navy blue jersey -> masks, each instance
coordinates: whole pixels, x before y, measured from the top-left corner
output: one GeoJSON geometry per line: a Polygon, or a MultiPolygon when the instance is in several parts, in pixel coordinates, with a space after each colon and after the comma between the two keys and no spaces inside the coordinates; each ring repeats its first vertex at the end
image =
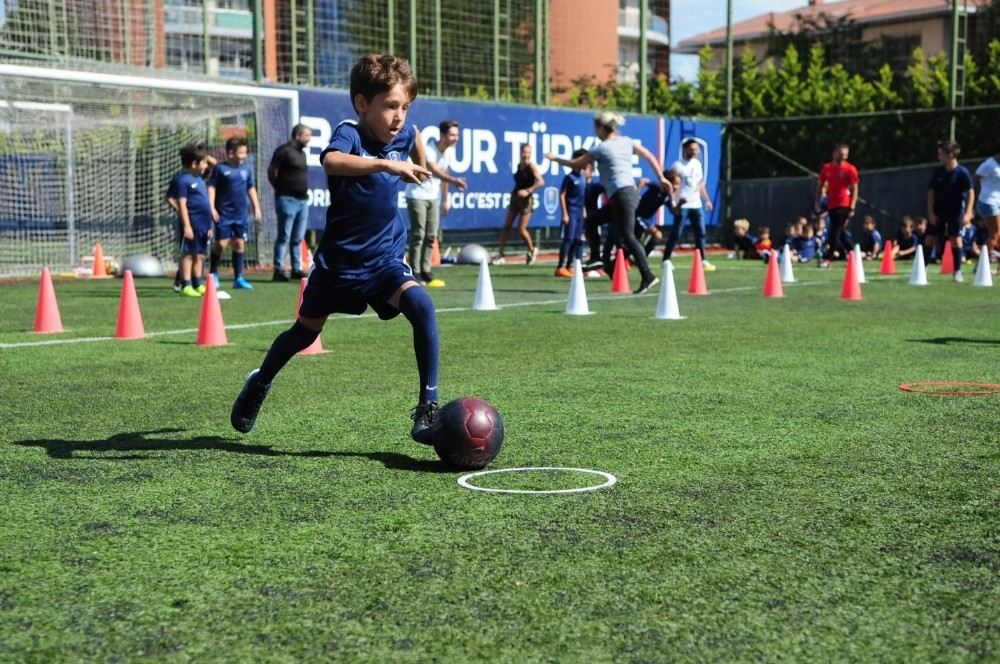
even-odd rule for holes
{"type": "Polygon", "coordinates": [[[178,183],[179,179],[186,171],[181,171],[174,175],[169,182],[165,197],[170,198],[177,199],[178,195],[179,187],[178,183]]]}
{"type": "MultiPolygon", "coordinates": [[[[363,176],[328,176],[328,186],[331,196],[331,203],[327,211],[326,225],[316,259],[322,267],[343,274],[362,275],[388,261],[401,259],[405,250],[407,229],[400,216],[397,202],[400,178],[385,171],[363,176]]],[[[415,127],[404,126],[389,143],[383,144],[360,133],[355,121],[343,121],[334,131],[330,143],[320,156],[321,162],[328,152],[340,152],[369,159],[406,160],[413,149],[416,135],[415,127]]]]}
{"type": "Polygon", "coordinates": [[[933,172],[929,185],[929,189],[935,191],[934,211],[935,215],[947,219],[955,219],[961,215],[965,208],[967,194],[972,187],[972,179],[970,173],[964,166],[959,165],[950,171],[939,165],[933,172]]]}
{"type": "Polygon", "coordinates": [[[584,209],[584,204],[586,185],[585,179],[582,173],[570,171],[562,180],[560,191],[565,193],[566,204],[567,210],[571,215],[575,212],[580,212],[584,209]]]}
{"type": "Polygon", "coordinates": [[[907,250],[915,246],[919,242],[919,238],[915,232],[911,233],[909,237],[906,237],[901,230],[896,234],[895,246],[900,250],[907,250]]]}
{"type": "Polygon", "coordinates": [[[201,176],[186,172],[177,175],[177,198],[181,200],[186,199],[187,209],[192,228],[197,231],[208,230],[212,229],[213,219],[207,193],[207,187],[201,176]]]}
{"type": "Polygon", "coordinates": [[[669,195],[661,190],[658,184],[650,184],[644,190],[639,200],[636,212],[637,219],[650,219],[664,203],[669,201],[669,195]]]}
{"type": "Polygon", "coordinates": [[[215,167],[208,183],[210,187],[215,187],[215,205],[221,220],[234,220],[244,222],[248,219],[249,204],[248,193],[250,188],[256,188],[252,169],[246,162],[236,167],[224,161],[215,167]]]}
{"type": "Polygon", "coordinates": [[[880,233],[876,230],[872,230],[871,232],[865,232],[862,239],[861,248],[863,252],[870,253],[874,251],[876,243],[878,244],[880,250],[885,247],[880,233]]]}
{"type": "Polygon", "coordinates": [[[584,206],[589,216],[595,212],[600,208],[600,202],[601,198],[606,192],[604,187],[597,178],[593,178],[585,187],[584,198],[584,206]]]}
{"type": "Polygon", "coordinates": [[[817,256],[818,244],[815,237],[809,237],[799,236],[794,239],[792,246],[801,260],[813,259],[817,256]]]}

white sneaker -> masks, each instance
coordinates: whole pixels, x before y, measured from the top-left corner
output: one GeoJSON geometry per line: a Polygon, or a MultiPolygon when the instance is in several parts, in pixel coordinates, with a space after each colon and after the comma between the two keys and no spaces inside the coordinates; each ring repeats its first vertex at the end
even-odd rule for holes
{"type": "Polygon", "coordinates": [[[702,260],[702,264],[704,271],[709,272],[713,272],[716,270],[716,266],[715,266],[707,260],[702,260]]]}
{"type": "Polygon", "coordinates": [[[499,254],[493,258],[492,263],[495,265],[501,265],[506,264],[506,262],[505,257],[501,254],[499,254]]]}
{"type": "Polygon", "coordinates": [[[963,275],[961,271],[956,269],[953,276],[954,282],[959,283],[963,283],[964,279],[963,275]]]}

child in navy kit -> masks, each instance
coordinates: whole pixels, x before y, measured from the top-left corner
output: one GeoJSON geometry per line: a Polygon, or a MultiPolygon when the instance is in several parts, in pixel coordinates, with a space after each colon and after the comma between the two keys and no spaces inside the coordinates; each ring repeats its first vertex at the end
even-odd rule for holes
{"type": "Polygon", "coordinates": [[[403,260],[408,234],[397,207],[399,181],[419,183],[431,175],[424,167],[423,143],[417,127],[405,124],[407,113],[417,93],[417,83],[407,60],[389,55],[365,55],[357,61],[350,73],[350,96],[359,120],[340,122],[320,158],[327,177],[331,198],[325,230],[315,256],[315,266],[309,276],[296,323],[276,338],[259,369],[250,373],[231,410],[231,425],[240,432],[250,433],[275,376],[296,353],[314,343],[330,313],[362,314],[370,305],[383,321],[402,313],[411,323],[420,384],[419,400],[412,412],[411,438],[420,443],[431,444],[430,431],[437,415],[439,343],[434,304],[403,260]]]}
{"type": "Polygon", "coordinates": [[[210,273],[218,285],[218,267],[221,256],[231,241],[234,277],[233,288],[250,290],[254,287],[243,277],[245,247],[249,229],[249,211],[248,202],[252,203],[255,223],[260,223],[261,212],[252,168],[246,163],[248,148],[246,138],[233,137],[227,140],[225,147],[226,159],[214,169],[208,184],[208,193],[217,222],[216,233],[216,242],[210,257],[210,273]]]}
{"type": "MultiPolygon", "coordinates": [[[[573,276],[571,269],[574,259],[581,258],[582,254],[584,223],[584,203],[586,187],[586,175],[582,169],[576,169],[565,175],[560,188],[560,203],[562,211],[562,240],[560,249],[558,266],[555,271],[555,276],[568,278],[573,276]]],[[[578,149],[573,154],[573,158],[586,154],[586,150],[578,149]]]]}
{"type": "Polygon", "coordinates": [[[182,234],[181,247],[181,287],[180,294],[185,297],[201,297],[205,291],[205,286],[201,282],[204,255],[211,239],[213,219],[205,182],[202,177],[209,165],[208,156],[203,148],[193,145],[188,145],[181,149],[180,156],[183,170],[178,174],[173,182],[174,191],[169,193],[175,193],[182,234]]]}

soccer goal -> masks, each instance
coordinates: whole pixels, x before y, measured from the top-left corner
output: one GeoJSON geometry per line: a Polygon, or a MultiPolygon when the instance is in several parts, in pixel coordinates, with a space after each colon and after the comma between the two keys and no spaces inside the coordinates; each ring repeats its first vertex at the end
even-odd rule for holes
{"type": "MultiPolygon", "coordinates": [[[[37,275],[44,265],[56,272],[85,271],[94,246],[101,243],[105,256],[121,258],[145,253],[157,257],[168,271],[175,267],[178,254],[177,219],[163,201],[169,180],[180,168],[179,149],[189,142],[201,142],[219,159],[224,158],[222,145],[232,135],[247,136],[258,183],[266,183],[266,166],[272,152],[285,141],[298,117],[298,93],[293,90],[109,74],[0,64],[0,276],[37,275]]],[[[257,184],[266,223],[263,234],[251,238],[248,258],[255,259],[259,247],[273,239],[274,204],[270,186],[257,184]]]]}

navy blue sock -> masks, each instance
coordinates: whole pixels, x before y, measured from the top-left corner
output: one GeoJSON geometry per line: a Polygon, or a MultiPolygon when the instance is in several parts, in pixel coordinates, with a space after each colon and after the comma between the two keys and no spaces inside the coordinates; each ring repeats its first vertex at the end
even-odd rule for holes
{"type": "Polygon", "coordinates": [[[558,267],[563,267],[564,265],[568,268],[571,265],[570,250],[573,240],[569,238],[562,239],[562,241],[560,246],[558,267]]]}
{"type": "Polygon", "coordinates": [[[210,267],[209,271],[214,274],[218,272],[218,269],[221,258],[221,253],[218,249],[213,248],[210,253],[210,267]]]}
{"type": "Polygon", "coordinates": [[[962,264],[962,250],[953,239],[951,247],[953,258],[955,271],[960,271],[962,264]]]}
{"type": "Polygon", "coordinates": [[[293,356],[313,343],[319,334],[296,321],[293,326],[276,337],[269,350],[261,366],[257,379],[260,383],[266,385],[271,383],[276,375],[293,356]]]}
{"type": "Polygon", "coordinates": [[[241,277],[244,269],[244,252],[233,252],[233,259],[234,279],[241,277]]]}
{"type": "Polygon", "coordinates": [[[192,277],[192,287],[196,289],[200,287],[201,283],[201,277],[192,277]]]}
{"type": "Polygon", "coordinates": [[[584,240],[578,238],[573,241],[570,249],[568,258],[569,262],[568,267],[572,267],[572,260],[577,259],[582,261],[584,244],[584,240]]]}
{"type": "Polygon", "coordinates": [[[191,286],[191,280],[181,280],[181,284],[182,288],[185,287],[191,286]]]}
{"type": "Polygon", "coordinates": [[[413,329],[414,347],[420,381],[419,399],[421,403],[438,400],[438,378],[440,350],[434,303],[424,289],[419,287],[411,287],[400,295],[399,309],[409,321],[413,329]]]}

